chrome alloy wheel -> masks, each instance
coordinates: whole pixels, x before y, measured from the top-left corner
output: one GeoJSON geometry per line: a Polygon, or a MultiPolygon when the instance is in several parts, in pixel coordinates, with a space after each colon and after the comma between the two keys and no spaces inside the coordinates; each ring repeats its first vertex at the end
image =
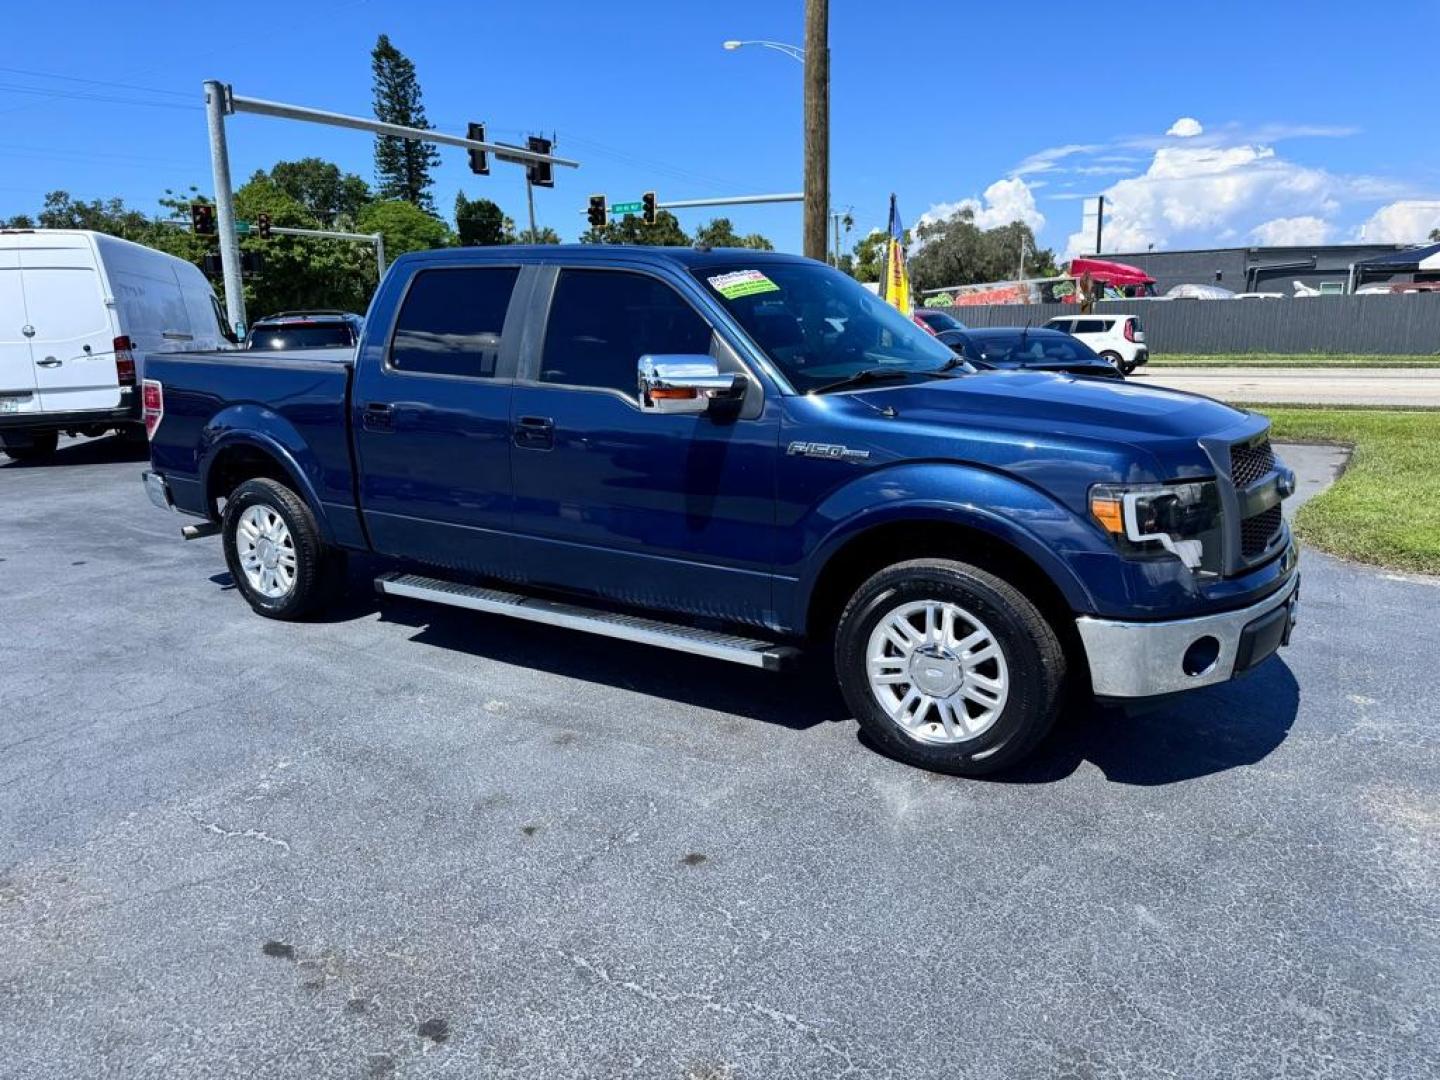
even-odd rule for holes
{"type": "Polygon", "coordinates": [[[254,504],[242,511],[235,533],[236,548],[241,566],[251,588],[268,599],[278,599],[287,595],[294,587],[297,570],[297,554],[292,536],[283,518],[274,508],[264,504],[254,504]]]}
{"type": "Polygon", "coordinates": [[[1009,677],[1005,656],[995,636],[980,620],[954,603],[928,600],[904,603],[883,615],[870,635],[866,650],[868,683],[872,694],[883,710],[905,734],[923,743],[954,744],[972,740],[990,728],[1001,715],[1008,697],[1009,677]]]}

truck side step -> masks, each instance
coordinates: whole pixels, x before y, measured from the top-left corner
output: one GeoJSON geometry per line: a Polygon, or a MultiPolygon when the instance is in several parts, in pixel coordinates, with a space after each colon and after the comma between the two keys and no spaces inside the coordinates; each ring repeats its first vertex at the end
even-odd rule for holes
{"type": "Polygon", "coordinates": [[[780,670],[799,653],[794,647],[627,614],[610,612],[496,589],[451,582],[410,573],[390,572],[375,579],[375,589],[382,594],[417,599],[612,637],[769,670],[780,670]]]}

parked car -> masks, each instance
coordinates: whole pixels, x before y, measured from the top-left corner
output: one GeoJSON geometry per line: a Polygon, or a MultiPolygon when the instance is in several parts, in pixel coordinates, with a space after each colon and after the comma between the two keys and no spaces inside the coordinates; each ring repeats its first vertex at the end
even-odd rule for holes
{"type": "Polygon", "coordinates": [[[978,370],[1030,370],[1102,378],[1123,378],[1122,373],[1114,364],[1101,358],[1080,340],[1059,330],[1010,327],[1006,328],[984,328],[961,331],[944,331],[936,336],[978,370]]]}
{"type": "Polygon", "coordinates": [[[136,367],[150,354],[181,349],[216,349],[229,344],[227,328],[210,284],[198,268],[184,260],[113,236],[82,230],[0,229],[0,447],[16,461],[40,460],[54,453],[60,433],[98,435],[117,430],[141,431],[136,367]]]}
{"type": "Polygon", "coordinates": [[[765,669],[786,665],[802,647],[830,654],[844,698],[876,745],[914,765],[968,775],[997,771],[1025,755],[1053,724],[1070,684],[1122,701],[1221,683],[1257,665],[1289,638],[1299,581],[1296,549],[1280,510],[1295,480],[1270,449],[1267,419],[1196,395],[1030,371],[967,373],[963,359],[835,268],[781,253],[575,244],[548,248],[456,248],[402,255],[383,280],[350,363],[292,350],[216,363],[213,354],[159,355],[142,388],[152,464],[143,481],[153,502],[195,516],[187,536],[219,535],[238,592],[260,616],[295,620],[323,610],[348,551],[399,561],[375,581],[380,593],[536,621],[765,669]]]}
{"type": "Polygon", "coordinates": [[[1045,327],[1067,333],[1084,343],[1104,360],[1112,364],[1124,375],[1129,375],[1138,367],[1148,363],[1149,354],[1144,329],[1140,319],[1132,315],[1107,313],[1055,317],[1045,323],[1045,327]]]}
{"type": "Polygon", "coordinates": [[[338,311],[285,311],[258,319],[251,326],[246,336],[244,347],[251,350],[284,350],[322,348],[338,348],[353,349],[359,341],[363,318],[357,314],[338,311]]]}
{"type": "Polygon", "coordinates": [[[964,331],[967,325],[946,311],[930,308],[916,308],[913,316],[915,321],[933,334],[938,334],[943,331],[964,331]]]}

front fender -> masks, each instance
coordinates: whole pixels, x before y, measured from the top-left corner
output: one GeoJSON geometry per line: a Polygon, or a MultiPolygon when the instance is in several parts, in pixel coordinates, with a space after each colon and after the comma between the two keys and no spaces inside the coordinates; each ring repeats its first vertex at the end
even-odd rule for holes
{"type": "Polygon", "coordinates": [[[1094,611],[1094,600],[1076,565],[1084,559],[1096,555],[1114,559],[1114,552],[1092,528],[1041,490],[1007,475],[977,467],[943,462],[906,464],[868,473],[829,493],[789,533],[799,547],[788,553],[797,569],[796,609],[802,624],[816,584],[826,564],[853,538],[871,529],[907,520],[955,524],[977,530],[1017,550],[1038,566],[1062,593],[1074,612],[1094,611]]]}
{"type": "Polygon", "coordinates": [[[310,508],[326,541],[331,543],[330,527],[318,493],[323,477],[322,466],[312,449],[290,422],[277,412],[255,402],[228,406],[213,416],[202,430],[199,443],[199,473],[202,478],[207,506],[213,506],[216,498],[225,493],[212,490],[214,465],[225,450],[239,446],[247,447],[266,453],[282,466],[296,491],[310,508]]]}

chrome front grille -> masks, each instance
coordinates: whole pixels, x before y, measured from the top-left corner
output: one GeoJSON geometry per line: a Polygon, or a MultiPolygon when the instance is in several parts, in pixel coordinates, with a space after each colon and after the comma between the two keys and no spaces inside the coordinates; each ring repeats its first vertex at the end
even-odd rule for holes
{"type": "Polygon", "coordinates": [[[1262,554],[1281,529],[1282,521],[1282,507],[1277,504],[1269,509],[1243,520],[1240,527],[1241,539],[1241,553],[1243,558],[1252,559],[1262,554]]]}
{"type": "Polygon", "coordinates": [[[1231,466],[1231,479],[1237,489],[1244,491],[1275,468],[1276,460],[1270,441],[1267,439],[1251,445],[1235,445],[1230,448],[1231,466]]]}

